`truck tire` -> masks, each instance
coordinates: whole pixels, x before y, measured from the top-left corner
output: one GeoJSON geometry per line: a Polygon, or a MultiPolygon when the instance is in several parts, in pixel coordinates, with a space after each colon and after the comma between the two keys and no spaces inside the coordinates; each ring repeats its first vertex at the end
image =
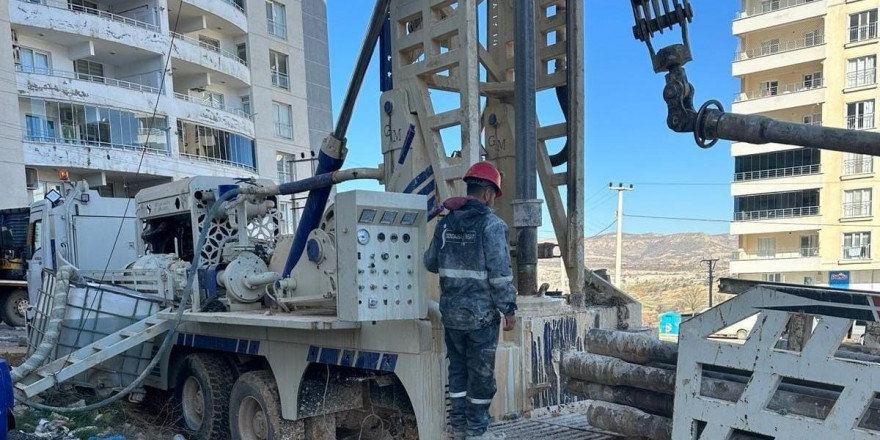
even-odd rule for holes
{"type": "Polygon", "coordinates": [[[192,353],[184,358],[177,373],[174,394],[175,412],[178,425],[199,439],[214,439],[223,440],[229,438],[229,426],[228,422],[229,398],[233,383],[233,375],[228,363],[222,357],[208,353],[192,353]]]}
{"type": "Polygon", "coordinates": [[[26,324],[26,313],[28,305],[28,292],[22,289],[16,289],[7,294],[0,305],[0,316],[4,322],[13,327],[24,327],[26,324]]]}
{"type": "Polygon", "coordinates": [[[236,382],[232,390],[230,402],[229,423],[233,439],[239,440],[277,440],[281,438],[281,407],[278,388],[273,375],[270,371],[262,370],[244,373],[236,382]]]}

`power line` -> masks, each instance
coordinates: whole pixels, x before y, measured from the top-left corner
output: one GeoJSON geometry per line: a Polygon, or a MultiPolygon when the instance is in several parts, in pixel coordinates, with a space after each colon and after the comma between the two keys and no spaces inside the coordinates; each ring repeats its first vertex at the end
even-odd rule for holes
{"type": "Polygon", "coordinates": [[[613,221],[604,228],[595,234],[588,237],[586,238],[595,238],[597,237],[612,227],[617,223],[616,219],[613,221]]]}

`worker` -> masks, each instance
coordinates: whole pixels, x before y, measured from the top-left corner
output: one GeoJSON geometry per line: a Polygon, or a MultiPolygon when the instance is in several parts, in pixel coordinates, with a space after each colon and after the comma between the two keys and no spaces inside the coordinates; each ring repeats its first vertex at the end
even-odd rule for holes
{"type": "Polygon", "coordinates": [[[442,204],[449,212],[437,225],[431,244],[425,255],[426,270],[440,275],[440,309],[444,326],[448,361],[448,385],[451,402],[450,421],[454,440],[504,439],[503,433],[488,432],[489,418],[488,409],[496,390],[494,371],[496,350],[499,338],[499,322],[503,315],[503,327],[506,332],[512,330],[515,324],[516,298],[509,251],[507,224],[492,212],[495,200],[502,195],[500,172],[489,162],[479,162],[470,167],[463,178],[467,186],[467,196],[450,198],[442,204]]]}

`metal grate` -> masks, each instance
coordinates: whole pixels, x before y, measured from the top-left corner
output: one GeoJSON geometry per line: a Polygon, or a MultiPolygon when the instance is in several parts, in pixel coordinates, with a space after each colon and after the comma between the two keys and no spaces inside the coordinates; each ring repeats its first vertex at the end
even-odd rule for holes
{"type": "Polygon", "coordinates": [[[554,440],[611,440],[620,438],[590,426],[584,414],[575,413],[559,416],[546,416],[533,419],[523,419],[495,424],[491,429],[495,432],[503,432],[508,440],[531,440],[535,439],[554,440]]]}

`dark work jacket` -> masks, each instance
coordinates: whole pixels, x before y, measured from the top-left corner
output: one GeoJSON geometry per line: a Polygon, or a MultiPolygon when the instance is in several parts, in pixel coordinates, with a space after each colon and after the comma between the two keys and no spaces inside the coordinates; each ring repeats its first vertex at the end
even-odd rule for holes
{"type": "Polygon", "coordinates": [[[447,200],[443,206],[451,211],[437,224],[430,247],[425,254],[425,265],[428,271],[440,274],[440,309],[444,326],[456,330],[474,330],[498,324],[501,314],[513,314],[516,309],[516,291],[513,285],[507,226],[491,209],[476,199],[459,197],[447,200]]]}

